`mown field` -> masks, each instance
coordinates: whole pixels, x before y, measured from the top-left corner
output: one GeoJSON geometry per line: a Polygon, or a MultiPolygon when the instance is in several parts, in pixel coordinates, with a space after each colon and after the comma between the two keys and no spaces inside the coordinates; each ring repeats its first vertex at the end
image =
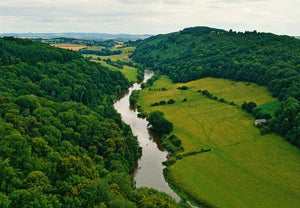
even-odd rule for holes
{"type": "Polygon", "coordinates": [[[252,83],[240,82],[235,82],[228,80],[211,78],[207,78],[183,84],[174,84],[167,77],[163,77],[150,88],[158,89],[163,87],[169,89],[165,91],[157,91],[146,89],[141,92],[138,104],[148,113],[154,110],[159,110],[164,112],[167,119],[173,123],[174,127],[173,133],[179,137],[182,141],[185,152],[196,151],[211,148],[213,151],[185,157],[169,167],[169,182],[198,201],[205,201],[217,207],[300,207],[300,180],[299,176],[300,170],[300,158],[299,149],[284,141],[284,139],[274,134],[261,135],[259,130],[254,126],[254,117],[241,110],[239,106],[234,106],[207,98],[197,91],[206,89],[215,96],[240,105],[245,101],[253,101],[259,105],[277,101],[271,95],[266,88],[252,83]],[[173,98],[177,103],[170,105],[165,105],[150,108],[150,104],[163,100],[167,101],[173,98]],[[177,86],[188,86],[189,90],[178,90],[177,86]],[[185,98],[188,102],[182,102],[185,98]]]}

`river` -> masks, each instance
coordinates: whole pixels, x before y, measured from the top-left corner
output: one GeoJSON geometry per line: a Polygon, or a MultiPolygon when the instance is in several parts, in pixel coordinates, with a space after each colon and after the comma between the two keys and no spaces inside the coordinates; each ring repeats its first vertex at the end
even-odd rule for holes
{"type": "MultiPolygon", "coordinates": [[[[141,90],[140,84],[136,83],[131,87],[129,88],[127,93],[114,103],[114,107],[121,115],[123,121],[131,127],[133,134],[137,136],[139,143],[142,148],[142,156],[138,159],[136,168],[134,171],[134,178],[136,182],[136,187],[142,187],[142,186],[155,188],[160,191],[164,191],[173,197],[177,202],[180,201],[180,197],[170,188],[168,184],[165,180],[163,174],[163,167],[162,162],[167,159],[168,152],[160,146],[160,141],[154,138],[152,134],[148,131],[147,127],[148,121],[145,119],[137,117],[138,112],[134,109],[130,109],[129,99],[130,95],[133,90],[141,90]]],[[[150,71],[145,71],[144,83],[154,74],[150,71]]]]}

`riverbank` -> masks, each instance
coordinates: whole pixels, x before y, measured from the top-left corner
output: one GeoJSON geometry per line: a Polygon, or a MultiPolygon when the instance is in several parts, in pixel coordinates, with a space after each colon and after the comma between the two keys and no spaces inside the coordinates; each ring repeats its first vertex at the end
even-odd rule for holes
{"type": "MultiPolygon", "coordinates": [[[[114,107],[121,116],[123,121],[131,127],[133,133],[137,138],[142,149],[142,155],[137,162],[138,166],[134,172],[134,178],[137,187],[145,186],[154,188],[160,191],[163,191],[172,196],[176,201],[180,201],[180,197],[170,188],[164,178],[163,173],[163,167],[162,162],[167,159],[168,151],[159,148],[159,143],[158,145],[153,136],[149,132],[147,127],[148,123],[145,119],[137,117],[138,113],[135,109],[130,108],[129,99],[130,95],[133,90],[141,90],[141,84],[136,83],[128,89],[128,93],[114,103],[114,107]]],[[[149,79],[154,74],[151,72],[146,70],[145,75],[145,81],[149,79]]]]}

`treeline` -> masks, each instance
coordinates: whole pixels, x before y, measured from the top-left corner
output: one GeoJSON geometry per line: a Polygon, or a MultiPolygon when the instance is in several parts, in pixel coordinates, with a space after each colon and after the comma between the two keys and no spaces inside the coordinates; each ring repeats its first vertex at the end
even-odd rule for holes
{"type": "Polygon", "coordinates": [[[93,50],[81,49],[77,52],[82,55],[83,54],[91,54],[101,56],[105,56],[118,55],[122,53],[122,51],[120,50],[111,50],[102,48],[101,50],[93,50]]]}
{"type": "Polygon", "coordinates": [[[158,35],[136,43],[137,47],[132,56],[135,61],[146,64],[145,66],[167,75],[175,82],[186,82],[208,76],[232,79],[238,81],[248,81],[267,86],[274,96],[279,98],[279,100],[284,101],[288,100],[277,113],[273,119],[272,129],[282,135],[294,144],[300,146],[300,129],[298,120],[300,109],[299,110],[300,90],[300,40],[289,36],[280,36],[269,33],[247,32],[239,32],[227,31],[205,27],[196,27],[194,28],[188,28],[181,31],[164,35],[158,35]],[[290,112],[290,115],[282,114],[282,112],[290,112]],[[290,125],[282,125],[285,121],[290,125]],[[290,108],[296,109],[291,111],[287,111],[290,108]]]}
{"type": "Polygon", "coordinates": [[[100,207],[104,208],[127,207],[186,207],[185,203],[177,204],[170,196],[152,189],[144,188],[135,188],[134,182],[129,173],[134,168],[134,161],[140,154],[141,150],[135,137],[132,133],[129,126],[122,122],[119,114],[113,109],[112,100],[120,90],[128,87],[129,83],[120,72],[108,70],[100,65],[88,61],[79,57],[76,53],[51,47],[45,44],[12,38],[1,38],[0,43],[6,47],[1,47],[0,89],[0,207],[6,208],[25,207],[54,207],[58,208],[77,207],[100,207]],[[33,58],[28,60],[27,55],[19,51],[29,47],[33,58]],[[36,60],[37,54],[45,54],[44,59],[36,60]],[[65,52],[69,58],[65,60],[60,60],[65,52]],[[10,63],[3,62],[3,56],[8,59],[10,63]],[[49,58],[44,50],[50,52],[49,58]]]}

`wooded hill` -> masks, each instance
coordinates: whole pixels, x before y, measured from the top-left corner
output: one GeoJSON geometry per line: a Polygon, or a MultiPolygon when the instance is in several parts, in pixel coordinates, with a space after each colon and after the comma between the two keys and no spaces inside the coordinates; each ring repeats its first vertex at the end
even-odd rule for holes
{"type": "Polygon", "coordinates": [[[299,102],[300,98],[300,40],[293,37],[285,36],[280,36],[269,33],[247,32],[238,32],[228,31],[206,27],[196,27],[192,28],[188,28],[178,32],[162,35],[154,36],[142,41],[136,41],[137,48],[132,55],[133,60],[143,64],[147,67],[167,75],[175,82],[186,82],[209,76],[226,78],[238,81],[247,81],[256,83],[267,86],[274,96],[279,98],[282,102],[280,109],[276,112],[274,117],[269,121],[269,127],[282,135],[293,144],[300,146],[300,106],[299,102]]]}
{"type": "Polygon", "coordinates": [[[6,208],[25,207],[102,207],[187,207],[184,203],[178,204],[169,196],[153,189],[143,188],[136,189],[129,173],[134,168],[134,161],[140,154],[138,143],[129,126],[122,122],[120,116],[113,108],[113,100],[120,91],[128,88],[129,84],[128,80],[118,71],[109,70],[103,66],[89,61],[74,52],[53,47],[41,43],[28,40],[7,37],[0,39],[0,207],[6,208]]]}

